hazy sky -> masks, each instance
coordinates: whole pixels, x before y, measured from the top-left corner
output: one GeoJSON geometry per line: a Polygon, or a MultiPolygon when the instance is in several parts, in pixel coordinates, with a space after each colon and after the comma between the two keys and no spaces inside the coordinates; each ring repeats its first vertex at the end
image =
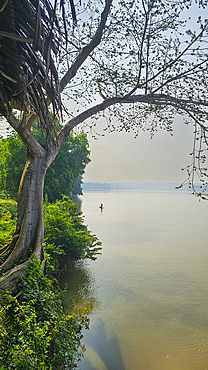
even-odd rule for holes
{"type": "Polygon", "coordinates": [[[84,181],[113,182],[177,182],[181,183],[185,178],[185,171],[180,170],[191,162],[190,152],[192,151],[193,136],[193,126],[183,124],[181,118],[177,117],[174,124],[174,136],[170,136],[169,132],[159,130],[151,140],[149,133],[142,133],[135,139],[132,134],[121,132],[106,133],[104,137],[100,137],[96,140],[89,136],[91,155],[91,163],[87,166],[84,181]]]}

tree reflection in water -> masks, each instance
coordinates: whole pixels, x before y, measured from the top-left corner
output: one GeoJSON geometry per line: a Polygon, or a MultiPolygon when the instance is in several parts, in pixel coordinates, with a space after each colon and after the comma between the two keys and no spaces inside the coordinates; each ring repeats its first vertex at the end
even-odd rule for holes
{"type": "Polygon", "coordinates": [[[68,288],[65,300],[65,307],[70,308],[74,300],[75,309],[83,311],[85,307],[88,308],[92,308],[90,320],[90,330],[83,330],[84,339],[83,340],[83,344],[85,345],[86,349],[82,363],[78,365],[78,369],[83,370],[125,370],[123,359],[119,343],[115,333],[106,334],[106,327],[105,323],[101,317],[97,316],[96,312],[100,305],[99,301],[96,296],[94,285],[94,279],[92,273],[84,263],[74,266],[70,266],[67,272],[62,279],[61,284],[63,288],[65,283],[67,283],[68,288]]]}
{"type": "Polygon", "coordinates": [[[61,287],[63,288],[66,283],[67,285],[67,293],[65,297],[65,307],[70,308],[72,304],[72,301],[74,301],[75,308],[82,311],[86,308],[93,308],[93,310],[99,307],[99,302],[96,296],[94,285],[94,279],[92,274],[85,263],[80,263],[75,266],[69,266],[68,270],[64,275],[61,280],[61,287]]]}
{"type": "Polygon", "coordinates": [[[115,332],[111,333],[112,334],[107,333],[106,326],[104,322],[98,315],[95,320],[91,323],[89,332],[85,330],[84,335],[84,339],[83,343],[85,344],[86,350],[83,361],[78,367],[79,370],[125,370],[125,367],[121,350],[120,345],[115,332]]]}

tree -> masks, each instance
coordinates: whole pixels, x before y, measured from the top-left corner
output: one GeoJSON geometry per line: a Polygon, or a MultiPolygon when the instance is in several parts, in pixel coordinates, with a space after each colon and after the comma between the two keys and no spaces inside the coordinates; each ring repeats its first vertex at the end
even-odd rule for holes
{"type": "Polygon", "coordinates": [[[90,162],[88,149],[89,145],[87,139],[86,134],[82,133],[74,137],[72,134],[69,135],[61,147],[59,153],[49,168],[46,174],[44,191],[46,195],[47,194],[49,202],[55,202],[56,199],[61,199],[63,195],[70,195],[72,191],[74,195],[78,194],[74,188],[74,181],[83,175],[86,165],[90,162]]]}
{"type": "MultiPolygon", "coordinates": [[[[44,195],[47,194],[48,200],[50,202],[54,202],[58,199],[62,199],[62,195],[70,195],[70,194],[74,187],[74,180],[83,175],[86,165],[90,162],[89,155],[89,146],[86,135],[82,132],[74,137],[71,133],[66,139],[54,161],[49,168],[46,174],[44,189],[44,195]]],[[[18,190],[20,181],[26,160],[26,152],[25,147],[18,135],[13,131],[8,137],[0,140],[0,191],[3,191],[13,199],[17,199],[18,190]]],[[[34,126],[33,131],[34,136],[44,147],[47,144],[42,135],[41,130],[34,126]]],[[[73,194],[79,194],[79,188],[74,190],[73,194]]]]}
{"type": "MultiPolygon", "coordinates": [[[[136,136],[140,130],[149,130],[153,134],[159,126],[171,132],[173,117],[177,114],[194,123],[195,132],[192,168],[188,170],[188,177],[196,173],[205,177],[205,169],[200,165],[204,158],[202,143],[207,144],[207,77],[208,69],[206,36],[207,38],[207,20],[198,19],[198,33],[186,28],[186,22],[181,20],[184,8],[190,6],[190,0],[185,2],[153,0],[120,0],[114,8],[111,0],[106,0],[104,5],[92,2],[76,6],[77,18],[66,33],[66,21],[62,21],[67,38],[61,45],[59,23],[54,11],[48,1],[25,1],[9,0],[1,1],[0,24],[1,45],[0,52],[0,112],[16,131],[27,148],[27,160],[19,188],[17,225],[12,242],[14,249],[2,265],[0,270],[6,272],[0,280],[0,287],[14,291],[16,278],[20,273],[24,273],[31,255],[41,260],[44,269],[43,228],[43,220],[42,205],[44,180],[46,171],[54,160],[71,131],[90,117],[93,121],[91,128],[102,113],[106,119],[109,130],[116,130],[114,118],[118,119],[117,130],[134,130],[136,136]],[[80,111],[67,122],[59,132],[54,116],[63,111],[59,93],[68,88],[68,98],[80,103],[80,111]],[[31,128],[37,118],[50,144],[45,148],[34,138],[31,128]],[[22,121],[18,120],[12,108],[22,110],[22,121]],[[52,101],[53,115],[48,109],[52,101]],[[26,262],[20,263],[23,256],[26,262]],[[99,96],[99,102],[93,100],[99,96]],[[25,116],[30,111],[30,117],[25,116]]],[[[200,1],[200,6],[206,6],[200,1]]]]}
{"type": "Polygon", "coordinates": [[[46,271],[51,274],[50,270],[54,271],[57,278],[61,272],[66,272],[69,265],[73,265],[78,261],[83,260],[87,258],[92,260],[96,260],[96,255],[100,254],[101,247],[101,243],[88,229],[86,225],[84,225],[83,220],[82,213],[77,209],[77,205],[69,198],[65,196],[62,200],[58,201],[54,204],[49,204],[45,203],[43,207],[44,212],[45,232],[45,249],[48,255],[46,267],[46,271]]]}
{"type": "Polygon", "coordinates": [[[79,174],[78,178],[77,176],[73,182],[73,184],[72,195],[74,196],[79,195],[83,195],[82,190],[81,184],[84,182],[82,182],[82,178],[79,174]]]}

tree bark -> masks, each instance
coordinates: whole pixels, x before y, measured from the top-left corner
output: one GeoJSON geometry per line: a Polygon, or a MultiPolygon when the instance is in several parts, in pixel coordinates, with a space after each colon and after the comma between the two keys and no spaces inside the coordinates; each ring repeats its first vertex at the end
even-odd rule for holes
{"type": "Polygon", "coordinates": [[[11,244],[14,244],[14,249],[4,263],[0,267],[0,271],[6,272],[0,280],[0,288],[15,292],[16,288],[15,283],[17,276],[21,273],[25,273],[26,268],[29,260],[33,255],[44,263],[45,259],[43,245],[44,232],[43,211],[42,207],[43,203],[43,191],[45,175],[47,168],[52,161],[51,156],[46,150],[40,154],[28,152],[27,153],[27,160],[20,184],[18,196],[17,225],[11,244]]]}

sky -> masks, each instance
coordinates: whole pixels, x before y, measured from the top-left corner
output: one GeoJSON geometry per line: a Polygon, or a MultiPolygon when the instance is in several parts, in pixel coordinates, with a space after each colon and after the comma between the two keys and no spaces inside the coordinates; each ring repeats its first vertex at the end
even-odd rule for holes
{"type": "MultiPolygon", "coordinates": [[[[105,133],[105,137],[100,137],[96,140],[88,135],[91,153],[91,163],[87,166],[84,177],[84,182],[169,182],[180,183],[185,180],[185,171],[180,170],[189,164],[191,160],[190,154],[192,150],[193,140],[193,126],[183,124],[182,119],[178,116],[175,120],[173,127],[173,136],[163,130],[156,132],[152,140],[148,132],[145,133],[141,132],[137,138],[134,138],[133,133],[119,132],[105,133]]],[[[103,128],[96,127],[101,133],[103,128]]]]}

